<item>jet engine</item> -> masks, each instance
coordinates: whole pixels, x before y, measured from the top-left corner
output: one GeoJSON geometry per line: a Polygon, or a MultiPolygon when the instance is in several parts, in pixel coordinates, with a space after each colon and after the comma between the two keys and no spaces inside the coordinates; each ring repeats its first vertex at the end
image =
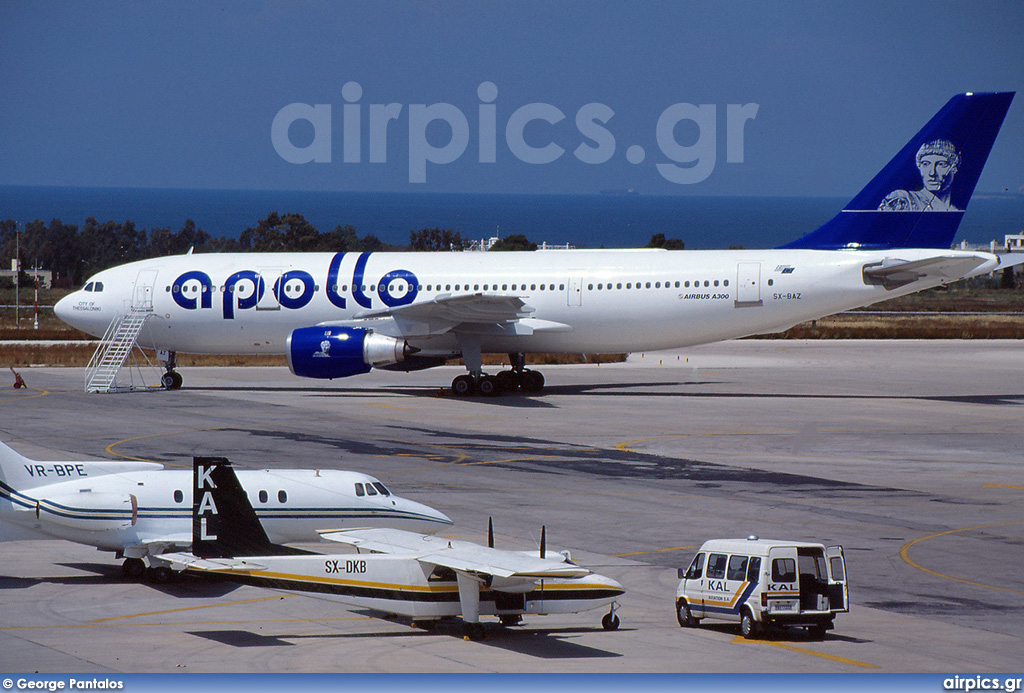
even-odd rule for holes
{"type": "Polygon", "coordinates": [[[104,492],[81,491],[61,494],[38,500],[34,509],[37,517],[43,525],[52,524],[78,530],[101,531],[123,529],[135,525],[138,517],[138,503],[135,495],[104,492]]]}
{"type": "Polygon", "coordinates": [[[401,362],[419,350],[410,346],[403,340],[375,333],[370,329],[347,327],[314,327],[295,328],[287,339],[286,352],[290,371],[297,376],[325,379],[345,377],[369,372],[372,367],[381,367],[401,362]]]}

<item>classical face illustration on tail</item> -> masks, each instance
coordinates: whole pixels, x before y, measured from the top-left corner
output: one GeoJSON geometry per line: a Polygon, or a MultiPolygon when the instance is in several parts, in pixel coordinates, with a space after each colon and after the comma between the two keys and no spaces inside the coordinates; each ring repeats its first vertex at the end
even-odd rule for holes
{"type": "Polygon", "coordinates": [[[960,156],[953,144],[947,140],[938,139],[923,144],[919,149],[915,158],[922,180],[922,188],[917,190],[894,190],[883,199],[878,208],[879,211],[961,211],[950,202],[951,186],[960,163],[960,156]]]}

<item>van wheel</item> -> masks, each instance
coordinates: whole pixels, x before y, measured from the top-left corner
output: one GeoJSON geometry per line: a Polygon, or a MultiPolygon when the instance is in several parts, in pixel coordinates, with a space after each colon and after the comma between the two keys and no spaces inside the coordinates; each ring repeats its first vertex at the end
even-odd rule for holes
{"type": "Polygon", "coordinates": [[[816,624],[807,628],[809,635],[816,640],[824,640],[827,630],[827,626],[824,624],[816,624]]]}
{"type": "Polygon", "coordinates": [[[741,616],[740,629],[741,633],[745,639],[757,639],[760,630],[759,625],[754,619],[751,612],[745,608],[741,616]]]}
{"type": "Polygon", "coordinates": [[[695,627],[699,625],[699,620],[693,617],[686,601],[682,599],[677,600],[677,619],[681,627],[695,627]]]}

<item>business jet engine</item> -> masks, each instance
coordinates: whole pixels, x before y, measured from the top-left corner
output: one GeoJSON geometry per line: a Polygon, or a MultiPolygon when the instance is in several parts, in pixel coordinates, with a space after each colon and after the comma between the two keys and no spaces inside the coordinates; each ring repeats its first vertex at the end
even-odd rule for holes
{"type": "Polygon", "coordinates": [[[373,367],[383,367],[401,362],[419,350],[410,346],[403,340],[376,333],[365,328],[330,326],[314,326],[294,329],[287,339],[286,351],[289,368],[294,375],[304,377],[330,379],[366,373],[373,367]]]}

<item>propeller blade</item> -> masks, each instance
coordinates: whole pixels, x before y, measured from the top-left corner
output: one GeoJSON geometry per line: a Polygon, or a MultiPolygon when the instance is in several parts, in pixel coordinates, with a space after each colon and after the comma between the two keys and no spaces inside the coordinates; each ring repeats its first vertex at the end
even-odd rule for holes
{"type": "Polygon", "coordinates": [[[488,528],[488,548],[494,548],[495,544],[494,542],[493,523],[492,518],[489,517],[488,528]]]}
{"type": "Polygon", "coordinates": [[[540,544],[540,558],[544,559],[546,556],[546,526],[542,526],[542,530],[540,544]]]}

